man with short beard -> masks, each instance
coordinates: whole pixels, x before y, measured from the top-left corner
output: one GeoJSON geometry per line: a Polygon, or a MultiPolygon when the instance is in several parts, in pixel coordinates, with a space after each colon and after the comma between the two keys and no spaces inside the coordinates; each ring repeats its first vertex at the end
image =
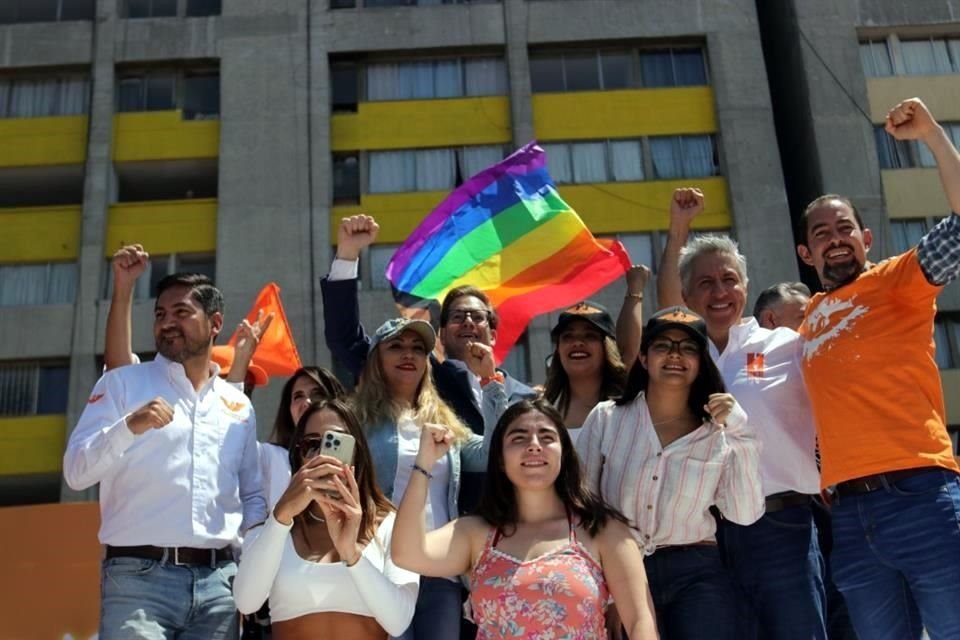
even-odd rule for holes
{"type": "Polygon", "coordinates": [[[177,637],[183,640],[228,639],[238,636],[238,620],[230,585],[237,568],[229,545],[241,532],[265,519],[266,511],[257,456],[255,415],[244,393],[217,377],[218,367],[210,361],[213,343],[223,324],[223,297],[207,277],[195,274],[174,274],[158,282],[154,324],[157,357],[151,362],[109,370],[96,385],[68,443],[63,466],[67,484],[76,491],[100,484],[101,525],[98,539],[105,545],[99,638],[177,637]]]}
{"type": "Polygon", "coordinates": [[[839,195],[826,195],[815,199],[802,214],[798,252],[802,260],[815,268],[825,291],[813,296],[802,325],[804,374],[818,427],[823,488],[832,488],[833,548],[831,559],[834,580],[845,598],[858,636],[870,640],[920,639],[924,626],[932,640],[960,638],[960,474],[946,429],[942,385],[934,357],[933,328],[938,293],[960,273],[960,159],[949,138],[918,98],[902,101],[886,116],[886,131],[898,140],[921,140],[932,151],[953,215],[948,215],[907,252],[876,264],[866,263],[872,237],[851,201],[839,195]]]}

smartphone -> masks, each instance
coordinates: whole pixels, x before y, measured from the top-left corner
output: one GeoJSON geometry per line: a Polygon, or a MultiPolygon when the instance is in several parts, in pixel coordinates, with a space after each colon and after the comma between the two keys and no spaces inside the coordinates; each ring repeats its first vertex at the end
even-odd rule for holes
{"type": "MultiPolygon", "coordinates": [[[[355,438],[351,435],[347,433],[332,430],[326,432],[323,437],[321,452],[324,455],[332,457],[350,467],[353,463],[355,444],[355,438]]],[[[338,491],[323,491],[324,494],[333,499],[339,500],[343,498],[338,491]]]]}

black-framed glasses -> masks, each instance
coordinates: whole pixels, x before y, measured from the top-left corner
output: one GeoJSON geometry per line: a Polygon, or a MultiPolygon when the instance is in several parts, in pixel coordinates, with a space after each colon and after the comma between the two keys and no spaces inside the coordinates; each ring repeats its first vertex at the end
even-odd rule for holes
{"type": "Polygon", "coordinates": [[[696,356],[700,354],[700,347],[699,343],[691,339],[685,339],[677,341],[667,338],[657,338],[649,345],[649,351],[658,355],[668,355],[676,349],[678,354],[686,356],[696,356]]]}
{"type": "Polygon", "coordinates": [[[488,322],[490,317],[490,312],[483,309],[458,309],[450,313],[449,318],[449,322],[455,324],[461,324],[465,322],[469,316],[476,325],[482,325],[488,322]]]}

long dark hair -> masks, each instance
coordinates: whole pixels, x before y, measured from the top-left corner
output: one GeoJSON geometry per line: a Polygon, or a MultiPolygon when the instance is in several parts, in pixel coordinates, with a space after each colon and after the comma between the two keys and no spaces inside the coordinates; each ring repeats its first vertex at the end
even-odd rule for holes
{"type": "MultiPolygon", "coordinates": [[[[704,407],[707,403],[711,394],[726,392],[726,388],[720,373],[707,350],[704,341],[696,340],[700,346],[698,374],[691,385],[688,400],[688,406],[694,416],[709,421],[711,417],[704,407]]],[[[620,406],[628,404],[634,400],[641,391],[646,392],[649,385],[649,373],[638,356],[629,373],[623,395],[615,401],[620,406]]],[[[653,340],[644,335],[641,342],[640,353],[646,354],[653,340]]]]}
{"type": "Polygon", "coordinates": [[[309,378],[318,385],[324,398],[335,398],[339,399],[345,397],[346,391],[334,374],[327,369],[313,366],[299,368],[287,381],[282,388],[280,401],[273,428],[268,440],[271,443],[276,444],[285,448],[289,448],[296,426],[291,416],[290,409],[292,402],[293,387],[298,379],[302,377],[309,378]]]}
{"type": "Polygon", "coordinates": [[[511,405],[500,418],[492,435],[487,469],[481,498],[476,514],[496,528],[509,534],[515,530],[519,515],[515,488],[504,470],[503,443],[507,428],[520,417],[528,413],[537,412],[548,418],[557,429],[561,444],[562,454],[559,474],[554,485],[556,493],[568,511],[591,536],[596,536],[606,525],[610,518],[628,524],[626,517],[589,489],[582,474],[581,464],[561,415],[549,402],[542,398],[524,400],[511,405]]]}
{"type": "MultiPolygon", "coordinates": [[[[604,361],[601,373],[602,378],[600,392],[600,401],[607,400],[620,396],[623,390],[627,372],[615,341],[607,335],[603,337],[603,353],[604,361]]],[[[559,340],[556,339],[547,372],[545,386],[543,394],[559,411],[562,415],[566,415],[569,407],[571,393],[569,376],[563,368],[559,354],[559,340]]]]}
{"type": "Polygon", "coordinates": [[[357,482],[363,514],[360,521],[359,540],[365,542],[373,538],[379,522],[389,513],[396,509],[381,491],[377,483],[371,453],[365,436],[355,413],[343,400],[334,398],[320,401],[308,407],[297,424],[292,436],[289,457],[292,472],[295,473],[304,464],[298,445],[303,438],[306,427],[311,417],[323,410],[330,410],[339,416],[347,428],[347,432],[355,438],[356,444],[354,451],[354,474],[357,482]]]}

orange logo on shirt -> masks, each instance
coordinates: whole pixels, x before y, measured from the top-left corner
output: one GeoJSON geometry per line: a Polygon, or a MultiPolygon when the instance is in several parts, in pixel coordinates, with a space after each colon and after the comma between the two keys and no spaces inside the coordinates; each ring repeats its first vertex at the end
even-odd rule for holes
{"type": "Polygon", "coordinates": [[[244,406],[244,402],[233,402],[222,396],[220,398],[226,408],[231,412],[238,413],[244,406]]]}
{"type": "Polygon", "coordinates": [[[93,404],[97,402],[103,398],[105,394],[103,393],[98,393],[100,394],[95,394],[89,397],[88,402],[88,404],[93,404]]]}
{"type": "Polygon", "coordinates": [[[763,353],[747,353],[747,361],[746,370],[749,377],[763,378],[765,372],[764,355],[763,353]]]}

